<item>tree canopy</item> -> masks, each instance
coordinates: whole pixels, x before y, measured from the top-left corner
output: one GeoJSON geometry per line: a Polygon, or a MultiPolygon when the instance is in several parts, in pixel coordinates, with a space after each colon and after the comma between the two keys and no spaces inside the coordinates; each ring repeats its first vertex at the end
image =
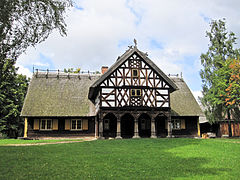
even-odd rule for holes
{"type": "Polygon", "coordinates": [[[19,116],[22,108],[25,95],[27,90],[28,80],[25,76],[17,74],[18,68],[15,67],[16,60],[29,46],[33,46],[46,40],[52,31],[56,29],[62,35],[66,35],[66,25],[64,20],[66,11],[72,4],[72,0],[1,0],[0,3],[0,132],[11,137],[16,137],[21,135],[23,126],[23,119],[19,116]]]}
{"type": "Polygon", "coordinates": [[[11,58],[15,59],[30,46],[34,46],[39,43],[45,40],[54,29],[58,29],[61,35],[66,35],[66,25],[64,19],[64,14],[67,8],[73,4],[71,0],[13,0],[4,0],[0,2],[0,49],[1,55],[0,59],[11,58]]]}
{"type": "Polygon", "coordinates": [[[2,70],[1,68],[2,74],[2,76],[0,76],[0,132],[8,136],[9,137],[16,137],[20,135],[21,135],[23,127],[23,121],[21,117],[20,119],[20,114],[27,89],[28,84],[28,80],[26,76],[17,74],[17,69],[14,65],[14,60],[10,59],[6,59],[4,65],[2,70]]]}
{"type": "Polygon", "coordinates": [[[240,61],[239,59],[235,60],[235,58],[229,65],[230,73],[229,85],[226,90],[225,88],[226,95],[225,93],[226,98],[225,99],[226,105],[231,106],[239,106],[240,104],[240,61]]]}
{"type": "Polygon", "coordinates": [[[204,54],[201,54],[201,63],[203,67],[200,73],[202,80],[203,94],[203,98],[200,100],[206,109],[205,113],[210,122],[214,122],[220,120],[226,119],[230,119],[232,114],[239,110],[239,104],[237,104],[237,96],[240,96],[234,94],[233,87],[237,87],[237,72],[235,68],[236,60],[239,56],[240,50],[234,48],[234,44],[236,44],[236,38],[234,32],[227,32],[225,20],[215,20],[210,23],[210,31],[206,33],[210,42],[208,51],[204,54]]]}
{"type": "Polygon", "coordinates": [[[82,68],[76,68],[74,71],[74,68],[66,68],[68,69],[64,68],[64,72],[67,73],[79,73],[81,69],[82,68]]]}

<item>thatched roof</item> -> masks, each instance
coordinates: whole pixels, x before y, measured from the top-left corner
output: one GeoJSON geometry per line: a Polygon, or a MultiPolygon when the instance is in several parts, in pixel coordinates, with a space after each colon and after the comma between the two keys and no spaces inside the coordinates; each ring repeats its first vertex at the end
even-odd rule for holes
{"type": "Polygon", "coordinates": [[[46,79],[46,73],[38,73],[38,75],[34,74],[34,75],[30,83],[21,114],[21,116],[28,117],[35,116],[50,117],[55,116],[59,117],[87,116],[96,116],[95,107],[89,99],[88,101],[88,94],[89,88],[99,77],[99,75],[95,75],[81,74],[82,75],[75,74],[71,74],[61,73],[58,78],[56,73],[49,73],[46,79]]]}
{"type": "Polygon", "coordinates": [[[172,81],[176,84],[179,90],[175,91],[170,94],[170,104],[173,116],[196,116],[205,117],[200,107],[190,90],[185,82],[182,78],[172,77],[171,76],[172,81]]]}
{"type": "Polygon", "coordinates": [[[115,63],[109,68],[107,72],[102,75],[90,88],[89,95],[89,99],[94,100],[97,94],[99,89],[98,89],[100,84],[112,73],[129,58],[132,54],[136,53],[151,67],[152,67],[159,76],[163,78],[170,87],[170,91],[172,92],[178,89],[177,88],[177,87],[171,79],[166,75],[163,72],[159,67],[148,58],[146,54],[137,49],[137,47],[134,47],[134,48],[127,50],[123,55],[119,57],[115,63]]]}
{"type": "MultiPolygon", "coordinates": [[[[65,73],[60,74],[58,78],[56,73],[49,73],[46,79],[46,73],[38,73],[37,78],[35,73],[30,83],[21,114],[21,116],[26,117],[58,117],[95,116],[96,112],[95,107],[92,102],[88,99],[89,87],[100,78],[100,75],[89,75],[85,74],[81,75],[75,74],[70,74],[69,76],[65,73]]],[[[182,78],[176,78],[170,77],[171,81],[176,84],[175,85],[178,89],[170,94],[170,103],[172,111],[172,116],[199,116],[203,118],[205,117],[200,107],[191,92],[187,85],[182,78]]]]}

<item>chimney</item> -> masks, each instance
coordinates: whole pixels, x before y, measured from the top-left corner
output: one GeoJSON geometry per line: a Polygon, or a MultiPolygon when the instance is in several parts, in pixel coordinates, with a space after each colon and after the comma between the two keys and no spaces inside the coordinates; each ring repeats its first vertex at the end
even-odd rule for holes
{"type": "Polygon", "coordinates": [[[109,66],[102,66],[101,71],[101,72],[103,75],[106,71],[107,73],[108,67],[109,66]]]}

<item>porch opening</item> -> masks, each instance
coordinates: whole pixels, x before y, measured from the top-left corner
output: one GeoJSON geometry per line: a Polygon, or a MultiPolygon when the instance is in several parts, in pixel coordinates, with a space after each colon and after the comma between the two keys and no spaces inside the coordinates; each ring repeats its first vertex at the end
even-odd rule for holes
{"type": "Polygon", "coordinates": [[[122,138],[132,138],[134,134],[134,118],[131,114],[127,113],[128,114],[124,114],[121,118],[121,134],[122,138]]]}
{"type": "Polygon", "coordinates": [[[141,137],[150,137],[151,135],[151,119],[149,115],[145,113],[143,113],[143,115],[142,113],[138,119],[139,135],[141,137]]]}
{"type": "Polygon", "coordinates": [[[114,138],[116,137],[117,125],[117,120],[116,116],[112,113],[108,113],[105,117],[104,115],[103,122],[103,136],[106,138],[112,137],[114,138]]]}
{"type": "Polygon", "coordinates": [[[156,135],[159,137],[166,137],[168,134],[168,127],[167,120],[168,120],[167,116],[162,115],[164,114],[160,114],[155,118],[156,124],[156,135]]]}

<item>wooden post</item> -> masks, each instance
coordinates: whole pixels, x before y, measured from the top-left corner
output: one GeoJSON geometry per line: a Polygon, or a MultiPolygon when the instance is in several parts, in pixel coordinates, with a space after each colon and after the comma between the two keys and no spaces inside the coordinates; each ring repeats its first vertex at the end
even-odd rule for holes
{"type": "Polygon", "coordinates": [[[156,133],[155,124],[155,120],[152,116],[151,119],[151,138],[157,138],[156,133]]]}
{"type": "Polygon", "coordinates": [[[200,129],[199,118],[197,121],[198,134],[199,138],[201,136],[200,129]]]}
{"type": "Polygon", "coordinates": [[[103,119],[100,119],[99,122],[99,139],[104,139],[103,134],[103,119]]]}
{"type": "Polygon", "coordinates": [[[134,134],[133,138],[141,138],[139,137],[138,126],[138,119],[134,117],[135,118],[134,121],[134,134]]]}
{"type": "Polygon", "coordinates": [[[95,138],[99,137],[98,136],[98,126],[97,115],[95,118],[95,138]]]}
{"type": "Polygon", "coordinates": [[[28,137],[27,136],[27,131],[28,123],[28,119],[27,118],[23,119],[25,120],[24,125],[24,138],[28,137]]]}
{"type": "Polygon", "coordinates": [[[103,116],[104,118],[103,112],[100,111],[99,116],[99,124],[98,122],[99,128],[99,133],[98,131],[99,135],[98,139],[105,139],[103,135],[103,116]]]}
{"type": "Polygon", "coordinates": [[[117,117],[117,130],[116,139],[122,139],[121,134],[121,119],[120,121],[119,117],[117,117]]]}
{"type": "Polygon", "coordinates": [[[168,136],[166,137],[171,138],[172,136],[172,123],[171,118],[171,114],[169,111],[168,118],[168,136]]]}

